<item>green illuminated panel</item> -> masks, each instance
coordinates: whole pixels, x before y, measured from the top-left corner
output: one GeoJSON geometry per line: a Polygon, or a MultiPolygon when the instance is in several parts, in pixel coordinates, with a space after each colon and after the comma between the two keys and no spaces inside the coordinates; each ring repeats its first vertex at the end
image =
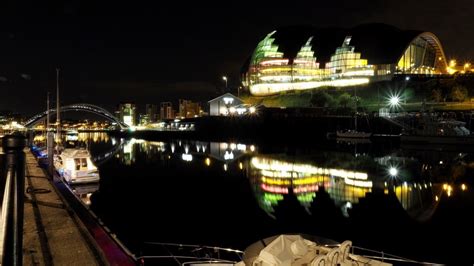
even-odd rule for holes
{"type": "Polygon", "coordinates": [[[256,49],[255,50],[251,60],[251,65],[257,65],[262,61],[267,58],[283,58],[283,53],[279,52],[278,51],[278,45],[272,43],[276,40],[271,36],[277,31],[274,31],[269,34],[258,44],[256,49]]]}

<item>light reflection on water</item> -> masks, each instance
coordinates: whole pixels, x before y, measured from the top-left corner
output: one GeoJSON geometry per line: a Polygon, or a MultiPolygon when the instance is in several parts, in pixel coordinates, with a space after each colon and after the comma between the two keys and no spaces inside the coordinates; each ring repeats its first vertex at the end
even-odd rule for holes
{"type": "MultiPolygon", "coordinates": [[[[398,237],[406,238],[419,231],[425,230],[422,237],[412,243],[412,247],[421,244],[431,245],[430,231],[442,229],[439,224],[451,224],[452,215],[464,215],[453,206],[470,200],[474,158],[468,153],[409,150],[380,148],[373,144],[351,145],[334,144],[313,148],[276,147],[254,143],[193,141],[183,140],[167,141],[121,140],[102,134],[85,134],[78,140],[88,142],[93,156],[102,158],[100,186],[75,189],[84,203],[89,204],[99,217],[134,249],[139,249],[134,241],[140,243],[151,230],[156,230],[154,237],[161,241],[170,229],[157,227],[151,213],[146,212],[150,207],[166,217],[170,224],[177,223],[183,218],[188,219],[186,212],[194,213],[196,199],[213,197],[205,193],[214,193],[221,196],[213,201],[221,204],[237,199],[243,201],[253,200],[254,204],[268,220],[246,207],[248,211],[228,213],[223,206],[198,206],[207,211],[211,211],[231,225],[236,215],[243,215],[263,233],[240,235],[239,243],[253,243],[252,237],[267,237],[269,233],[293,231],[313,233],[312,227],[324,226],[325,237],[351,237],[355,240],[370,245],[372,241],[388,241],[371,247],[392,249],[398,254],[419,255],[421,259],[429,260],[436,250],[436,246],[424,253],[410,250],[409,244],[403,249],[398,246],[391,246],[391,239],[398,237]],[[148,186],[156,186],[156,182],[167,186],[166,204],[148,194],[148,186]],[[378,224],[377,218],[388,227],[392,227],[403,221],[401,228],[392,229],[393,233],[385,236],[376,231],[370,232],[373,226],[378,224]],[[128,218],[127,210],[141,209],[142,224],[135,224],[134,218],[128,218]],[[248,190],[233,185],[242,181],[247,183],[248,190]],[[177,215],[173,209],[174,204],[184,212],[177,215]],[[378,212],[382,216],[393,213],[393,217],[378,217],[378,212]],[[112,206],[121,201],[125,206],[112,206]],[[149,221],[152,225],[142,225],[143,221],[149,221]],[[439,206],[444,203],[445,207],[439,212],[439,206]],[[405,214],[412,222],[403,220],[405,214]],[[177,173],[172,179],[169,173],[177,173]],[[218,192],[225,187],[228,191],[218,192]],[[149,179],[140,176],[155,177],[149,179]]],[[[232,244],[234,234],[215,229],[217,237],[227,239],[225,244],[240,248],[244,247],[232,244]]],[[[182,230],[172,233],[175,238],[193,239],[193,243],[205,241],[201,235],[181,237],[179,231],[194,232],[182,230]]],[[[213,224],[214,218],[206,215],[199,218],[204,224],[213,224]]],[[[450,252],[436,254],[441,258],[450,252]]],[[[228,209],[237,207],[228,203],[228,209]]],[[[444,236],[446,241],[455,239],[444,236]]],[[[207,241],[216,240],[210,236],[207,241]]]]}
{"type": "MultiPolygon", "coordinates": [[[[258,204],[270,217],[275,218],[274,209],[285,197],[293,197],[311,214],[310,207],[319,191],[326,192],[345,217],[349,216],[349,210],[370,192],[377,191],[387,194],[394,194],[403,208],[414,218],[423,213],[423,220],[427,220],[426,209],[432,213],[441,199],[447,199],[458,193],[468,193],[469,184],[455,182],[456,177],[467,168],[474,166],[474,162],[461,160],[469,157],[467,153],[446,154],[443,159],[436,156],[429,162],[425,161],[421,162],[413,157],[402,157],[399,150],[379,157],[358,153],[353,154],[333,152],[325,157],[332,156],[326,161],[312,163],[307,156],[292,156],[260,152],[256,144],[229,142],[212,142],[179,140],[167,142],[132,139],[127,140],[111,138],[105,133],[78,133],[77,145],[92,148],[94,143],[104,144],[113,148],[96,150],[93,161],[114,156],[124,165],[130,166],[136,163],[137,153],[145,154],[145,160],[153,161],[156,156],[166,155],[168,159],[181,160],[187,162],[202,161],[202,167],[220,164],[226,173],[229,168],[233,171],[244,171],[251,185],[258,204]],[[442,171],[448,165],[452,166],[452,178],[436,179],[433,184],[432,177],[442,171]],[[347,160],[352,160],[348,165],[347,160]]],[[[99,183],[94,184],[78,185],[73,189],[86,205],[91,205],[90,196],[99,189],[99,183]]],[[[38,135],[33,139],[37,142],[44,142],[44,136],[38,135]]]]}
{"type": "MultiPolygon", "coordinates": [[[[430,173],[439,171],[440,164],[421,163],[412,157],[401,157],[397,152],[379,157],[370,157],[366,155],[357,154],[347,157],[348,154],[333,153],[330,162],[312,163],[305,158],[259,153],[257,145],[253,144],[214,142],[190,141],[181,140],[169,142],[161,142],[132,139],[126,141],[120,153],[116,155],[124,165],[133,165],[136,161],[136,153],[144,153],[147,159],[151,160],[159,154],[168,154],[170,159],[187,161],[201,161],[204,167],[220,163],[225,171],[229,168],[234,171],[243,170],[253,188],[254,195],[260,208],[275,219],[274,209],[286,196],[293,197],[311,214],[310,208],[318,191],[324,191],[340,209],[345,218],[349,216],[349,210],[370,192],[377,191],[387,195],[391,194],[395,195],[401,206],[411,216],[416,219],[425,220],[434,213],[436,206],[441,198],[446,199],[457,193],[463,193],[468,191],[468,185],[464,183],[453,183],[452,179],[437,180],[433,183],[430,177],[430,173]],[[338,155],[343,160],[352,159],[351,164],[337,162],[338,155]],[[390,169],[396,169],[396,175],[390,172],[390,169]]],[[[452,164],[457,162],[445,158],[445,163],[452,164]]]]}

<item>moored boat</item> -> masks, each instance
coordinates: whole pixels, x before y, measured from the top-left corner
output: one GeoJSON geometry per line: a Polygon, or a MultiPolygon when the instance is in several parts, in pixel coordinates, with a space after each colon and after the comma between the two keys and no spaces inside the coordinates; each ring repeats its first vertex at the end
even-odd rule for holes
{"type": "Polygon", "coordinates": [[[54,160],[54,165],[56,169],[60,176],[64,178],[67,183],[72,184],[98,182],[100,178],[98,170],[91,160],[90,152],[86,149],[76,149],[64,149],[59,155],[55,155],[54,160]]]}
{"type": "Polygon", "coordinates": [[[356,130],[346,130],[344,131],[337,131],[336,134],[337,138],[353,138],[362,139],[366,139],[371,137],[372,133],[358,131],[356,130]]]}
{"type": "Polygon", "coordinates": [[[136,258],[145,265],[148,263],[159,265],[218,265],[225,266],[229,265],[243,266],[247,265],[256,266],[277,266],[281,265],[294,266],[349,265],[370,265],[385,266],[394,263],[398,265],[415,264],[425,264],[425,262],[421,262],[382,252],[359,247],[353,246],[351,241],[346,241],[339,243],[333,240],[320,237],[301,234],[295,234],[289,235],[283,234],[262,239],[250,245],[243,251],[227,248],[196,245],[148,242],[146,244],[153,246],[164,253],[145,255],[140,256],[136,258]]]}
{"type": "Polygon", "coordinates": [[[425,118],[422,124],[416,129],[409,132],[405,132],[400,135],[400,140],[402,143],[423,144],[432,144],[465,145],[474,145],[474,136],[465,126],[465,122],[454,120],[436,120],[425,118]]]}

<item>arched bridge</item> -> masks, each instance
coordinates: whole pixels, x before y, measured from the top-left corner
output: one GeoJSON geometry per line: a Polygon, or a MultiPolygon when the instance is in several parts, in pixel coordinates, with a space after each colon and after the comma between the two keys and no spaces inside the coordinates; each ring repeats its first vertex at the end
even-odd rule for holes
{"type": "MultiPolygon", "coordinates": [[[[79,111],[92,113],[100,116],[105,118],[110,121],[114,122],[119,125],[121,129],[128,128],[129,126],[122,122],[116,117],[108,111],[98,106],[90,104],[81,103],[77,104],[73,104],[60,107],[60,113],[74,111],[79,112],[79,111]]],[[[25,122],[24,127],[30,128],[34,126],[38,123],[45,119],[49,111],[45,111],[32,117],[25,122]]],[[[50,115],[56,114],[56,109],[50,109],[49,112],[50,115]]]]}

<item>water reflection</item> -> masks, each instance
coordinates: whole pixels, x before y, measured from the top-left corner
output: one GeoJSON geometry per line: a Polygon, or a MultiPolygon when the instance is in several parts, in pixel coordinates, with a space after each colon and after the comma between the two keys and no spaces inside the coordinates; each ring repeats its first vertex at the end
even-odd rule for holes
{"type": "Polygon", "coordinates": [[[267,157],[256,156],[251,159],[250,170],[250,179],[255,189],[255,195],[261,208],[273,217],[274,208],[279,202],[283,200],[283,196],[290,194],[298,200],[303,207],[311,214],[310,207],[316,196],[316,192],[323,190],[327,192],[336,205],[340,207],[344,215],[348,216],[347,211],[354,203],[358,203],[360,198],[364,197],[366,192],[371,192],[373,184],[369,178],[367,173],[343,169],[327,168],[309,164],[296,163],[274,159],[267,157]]]}
{"type": "Polygon", "coordinates": [[[95,192],[99,191],[99,182],[93,182],[95,183],[77,185],[73,185],[70,187],[74,194],[86,205],[90,205],[91,203],[91,197],[95,192]]]}
{"type": "MultiPolygon", "coordinates": [[[[467,184],[451,184],[455,181],[442,178],[443,174],[450,177],[456,176],[456,172],[462,172],[466,165],[464,161],[460,164],[460,158],[467,159],[466,154],[460,154],[453,160],[450,154],[430,154],[421,156],[415,152],[392,151],[388,154],[379,154],[373,157],[368,153],[336,151],[319,151],[301,156],[291,156],[260,151],[254,143],[210,142],[179,140],[167,142],[148,141],[133,139],[124,142],[123,149],[116,155],[124,165],[133,166],[136,162],[137,154],[143,154],[145,161],[152,162],[158,157],[190,163],[199,161],[205,168],[218,164],[229,175],[236,171],[243,171],[251,184],[253,193],[259,207],[272,218],[278,219],[274,209],[286,198],[293,198],[312,216],[315,200],[318,196],[326,193],[344,217],[350,217],[352,208],[358,205],[367,195],[378,193],[397,200],[399,204],[414,220],[425,221],[431,217],[443,195],[450,197],[455,193],[467,192],[467,184]]],[[[189,167],[200,167],[193,164],[189,164],[189,167]]]]}
{"type": "MultiPolygon", "coordinates": [[[[136,161],[136,157],[138,153],[145,155],[145,160],[150,162],[156,159],[156,157],[165,154],[170,156],[173,155],[173,158],[178,157],[184,161],[191,162],[196,156],[201,157],[206,156],[203,163],[207,166],[210,166],[213,159],[224,163],[222,167],[226,168],[227,162],[232,163],[241,159],[242,156],[256,152],[255,145],[248,145],[240,143],[226,143],[195,141],[189,141],[179,140],[171,142],[146,141],[132,138],[132,139],[124,141],[123,149],[121,151],[117,156],[124,165],[133,165],[136,161]]],[[[239,168],[244,169],[240,162],[239,168]]]]}
{"type": "MultiPolygon", "coordinates": [[[[146,241],[202,243],[241,248],[261,238],[280,233],[297,232],[320,235],[338,240],[350,238],[364,245],[376,243],[372,248],[393,250],[398,255],[403,248],[407,257],[417,257],[420,245],[430,246],[420,259],[433,258],[432,253],[445,254],[443,247],[431,241],[434,233],[447,228],[465,228],[474,221],[466,214],[473,206],[471,193],[474,159],[470,153],[424,151],[372,144],[336,143],[314,147],[285,147],[240,141],[217,142],[181,140],[167,141],[147,141],[136,139],[123,140],[98,136],[99,141],[93,142],[93,135],[89,135],[91,139],[85,138],[94,156],[110,158],[98,167],[101,174],[100,187],[76,190],[77,194],[117,236],[138,253],[146,241]],[[190,220],[193,226],[176,227],[180,222],[190,220]],[[228,228],[252,228],[246,233],[228,228]],[[376,230],[381,224],[388,230],[376,230]],[[405,241],[402,247],[396,242],[405,241]],[[409,254],[412,249],[417,254],[409,254]]],[[[454,234],[436,235],[440,242],[456,242],[454,234]]]]}

